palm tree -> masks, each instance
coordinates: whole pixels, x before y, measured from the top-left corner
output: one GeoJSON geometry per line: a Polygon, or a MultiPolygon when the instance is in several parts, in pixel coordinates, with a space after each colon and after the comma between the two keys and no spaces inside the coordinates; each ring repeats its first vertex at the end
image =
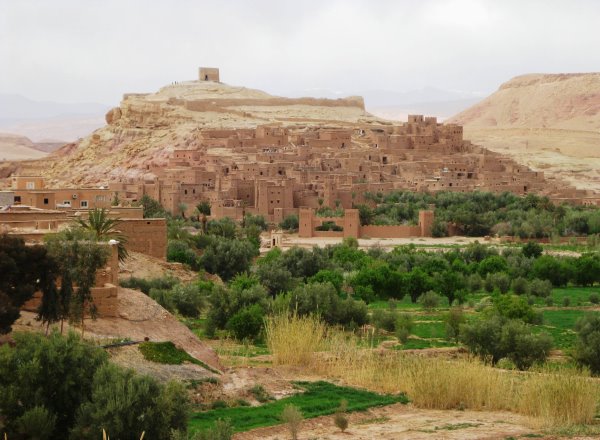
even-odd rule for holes
{"type": "Polygon", "coordinates": [[[127,237],[116,228],[122,221],[120,218],[110,218],[108,214],[108,210],[103,208],[101,209],[96,208],[88,212],[88,219],[77,219],[76,222],[82,228],[93,233],[94,237],[97,241],[108,241],[113,239],[118,241],[117,249],[119,261],[122,262],[128,257],[128,252],[125,246],[127,243],[127,237]]]}

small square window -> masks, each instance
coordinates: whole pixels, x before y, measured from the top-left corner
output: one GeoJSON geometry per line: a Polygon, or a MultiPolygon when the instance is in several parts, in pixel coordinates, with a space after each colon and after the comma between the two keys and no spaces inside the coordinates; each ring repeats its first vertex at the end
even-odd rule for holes
{"type": "Polygon", "coordinates": [[[86,201],[82,200],[81,203],[81,208],[88,208],[88,201],[86,201]]]}
{"type": "Polygon", "coordinates": [[[45,204],[43,205],[47,205],[49,204],[49,200],[48,198],[44,198],[43,203],[45,204]]]}

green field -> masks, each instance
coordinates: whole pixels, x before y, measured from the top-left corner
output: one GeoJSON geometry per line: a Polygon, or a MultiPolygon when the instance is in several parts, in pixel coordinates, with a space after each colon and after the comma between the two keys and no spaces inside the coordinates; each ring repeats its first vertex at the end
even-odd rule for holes
{"type": "Polygon", "coordinates": [[[285,406],[291,404],[299,408],[305,418],[312,418],[335,413],[343,398],[348,402],[348,412],[365,410],[371,407],[383,406],[395,403],[408,403],[408,398],[403,394],[394,396],[390,395],[384,395],[348,387],[337,386],[328,382],[321,381],[317,382],[294,382],[304,392],[273,402],[267,403],[258,407],[243,407],[227,408],[195,413],[190,419],[190,428],[193,432],[209,428],[219,419],[228,419],[237,433],[261,427],[277,425],[281,423],[280,416],[285,406]]]}
{"type": "Polygon", "coordinates": [[[450,341],[435,339],[417,339],[411,338],[404,344],[400,344],[393,347],[393,349],[400,350],[423,349],[429,348],[448,347],[456,346],[457,345],[450,341]]]}

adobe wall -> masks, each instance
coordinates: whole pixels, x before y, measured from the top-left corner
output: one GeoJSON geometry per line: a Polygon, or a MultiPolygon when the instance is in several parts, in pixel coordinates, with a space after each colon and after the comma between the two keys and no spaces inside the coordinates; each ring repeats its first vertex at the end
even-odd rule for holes
{"type": "Polygon", "coordinates": [[[399,225],[366,225],[360,227],[360,237],[379,238],[398,238],[421,237],[421,226],[399,225]]]}
{"type": "Polygon", "coordinates": [[[167,250],[167,224],[165,219],[123,219],[117,228],[128,238],[127,247],[128,250],[138,252],[158,258],[165,259],[167,250]]]}
{"type": "Polygon", "coordinates": [[[329,107],[357,107],[364,110],[364,101],[361,97],[357,97],[333,99],[329,99],[307,98],[281,98],[259,99],[214,99],[184,100],[184,106],[187,110],[194,111],[205,111],[219,107],[263,106],[282,106],[299,105],[329,107]]]}
{"type": "Polygon", "coordinates": [[[304,207],[300,208],[299,219],[299,237],[303,238],[320,237],[349,237],[360,238],[364,237],[373,238],[398,238],[421,237],[431,237],[431,230],[434,218],[434,211],[419,211],[419,225],[370,225],[360,226],[359,210],[355,209],[348,209],[344,211],[344,217],[319,217],[315,215],[315,211],[311,208],[304,207]],[[345,229],[342,231],[317,231],[316,228],[326,221],[331,221],[345,229]]]}

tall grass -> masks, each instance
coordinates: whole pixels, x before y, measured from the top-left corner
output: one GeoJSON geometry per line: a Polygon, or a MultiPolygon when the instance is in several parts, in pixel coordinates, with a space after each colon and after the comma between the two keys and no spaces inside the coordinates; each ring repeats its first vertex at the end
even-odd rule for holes
{"type": "Polygon", "coordinates": [[[265,331],[267,343],[269,349],[273,355],[273,363],[276,365],[290,365],[307,366],[311,364],[314,357],[314,353],[320,349],[325,338],[326,332],[326,326],[318,320],[311,317],[300,317],[295,314],[279,314],[265,319],[265,331]]]}
{"type": "Polygon", "coordinates": [[[523,414],[535,417],[543,427],[550,427],[569,426],[591,423],[594,419],[598,403],[599,388],[596,382],[584,373],[571,369],[564,368],[557,371],[543,371],[538,374],[529,375],[523,384],[517,411],[523,414]]]}
{"type": "Polygon", "coordinates": [[[589,423],[593,420],[600,394],[600,387],[596,381],[575,370],[561,370],[557,373],[518,373],[499,370],[472,358],[454,360],[408,355],[396,352],[360,348],[355,338],[339,331],[325,328],[316,318],[306,318],[276,316],[268,322],[267,340],[276,364],[305,366],[317,373],[341,379],[349,384],[385,393],[405,392],[416,407],[436,409],[510,410],[536,419],[536,425],[552,427],[577,425],[589,423]],[[326,350],[321,353],[309,353],[310,348],[326,350]]]}

